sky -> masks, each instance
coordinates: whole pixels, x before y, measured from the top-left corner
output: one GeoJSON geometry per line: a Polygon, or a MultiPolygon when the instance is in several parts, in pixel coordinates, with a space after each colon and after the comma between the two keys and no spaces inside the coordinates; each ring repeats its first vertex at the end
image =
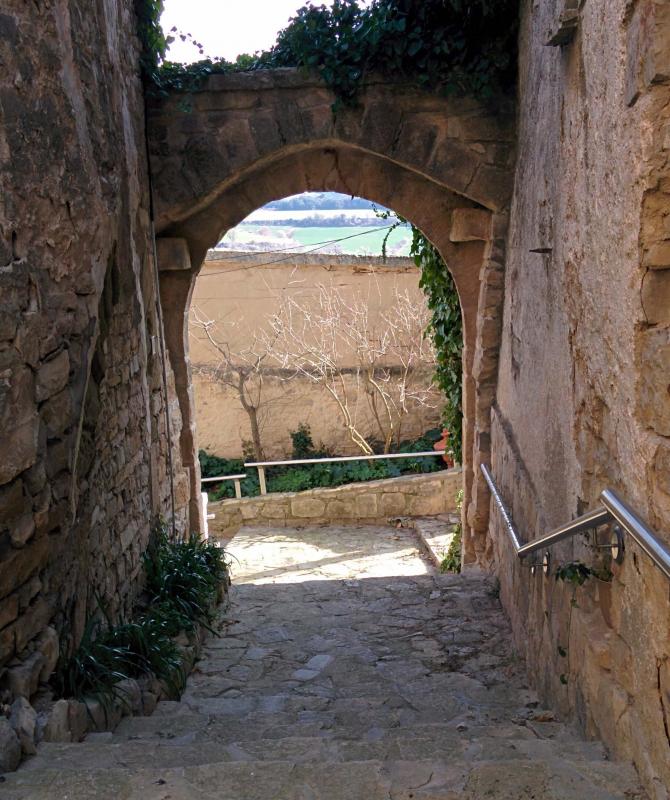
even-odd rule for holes
{"type": "MultiPolygon", "coordinates": [[[[184,33],[189,33],[204,46],[205,56],[222,56],[229,60],[234,60],[238,54],[268,49],[275,41],[277,32],[284,28],[297,9],[306,3],[302,0],[165,0],[161,23],[166,34],[174,26],[184,33]]],[[[171,45],[167,56],[169,60],[189,63],[202,58],[194,46],[177,40],[171,45]]]]}

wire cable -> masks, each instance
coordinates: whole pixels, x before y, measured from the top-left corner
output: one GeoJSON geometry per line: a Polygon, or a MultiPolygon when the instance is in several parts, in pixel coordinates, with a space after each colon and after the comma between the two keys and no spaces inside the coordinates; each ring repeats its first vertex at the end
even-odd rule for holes
{"type": "MultiPolygon", "coordinates": [[[[285,257],[261,263],[255,263],[231,269],[222,270],[215,272],[201,272],[198,278],[213,276],[221,274],[229,274],[233,272],[257,268],[283,262],[290,260],[293,255],[303,255],[318,251],[330,244],[351,239],[357,237],[392,229],[395,226],[384,226],[386,227],[377,228],[348,236],[319,243],[314,247],[305,251],[296,253],[295,251],[285,257]]],[[[238,258],[246,257],[254,255],[254,251],[242,255],[235,256],[238,258]]],[[[263,254],[278,252],[283,252],[285,249],[274,251],[264,251],[263,254]]],[[[303,248],[309,245],[302,245],[303,248]]]]}

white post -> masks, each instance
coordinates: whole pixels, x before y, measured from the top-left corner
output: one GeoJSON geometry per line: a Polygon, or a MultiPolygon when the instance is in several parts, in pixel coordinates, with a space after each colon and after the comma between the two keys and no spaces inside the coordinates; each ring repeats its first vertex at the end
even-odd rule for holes
{"type": "Polygon", "coordinates": [[[235,496],[238,500],[242,497],[240,480],[238,479],[234,479],[235,496]]]}
{"type": "Polygon", "coordinates": [[[207,512],[208,510],[208,496],[207,492],[201,492],[201,496],[203,523],[203,537],[206,541],[209,537],[208,522],[209,517],[207,512]]]}
{"type": "Polygon", "coordinates": [[[267,493],[266,483],[265,476],[265,468],[261,466],[258,466],[258,474],[259,478],[260,490],[261,495],[266,495],[267,493]]]}

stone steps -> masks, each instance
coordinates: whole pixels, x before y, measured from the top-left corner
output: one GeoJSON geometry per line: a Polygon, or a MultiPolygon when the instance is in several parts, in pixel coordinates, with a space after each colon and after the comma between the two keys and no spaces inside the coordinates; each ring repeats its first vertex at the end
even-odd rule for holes
{"type": "Polygon", "coordinates": [[[180,701],[161,701],[151,717],[126,717],[113,733],[93,734],[80,744],[42,744],[18,773],[8,776],[0,789],[2,800],[352,800],[634,800],[643,797],[631,766],[610,761],[601,743],[583,741],[573,729],[542,709],[511,649],[509,628],[486,578],[433,575],[420,558],[407,562],[409,532],[383,528],[374,539],[365,539],[359,528],[356,533],[322,530],[277,535],[281,557],[272,555],[271,537],[265,530],[246,568],[256,576],[262,566],[279,581],[291,576],[292,564],[308,560],[299,546],[307,540],[311,558],[335,570],[333,553],[344,552],[355,566],[365,552],[369,569],[379,571],[371,552],[388,557],[392,575],[310,581],[234,586],[230,608],[221,619],[223,637],[209,641],[180,701]],[[320,559],[317,544],[328,554],[320,559]]]}
{"type": "Polygon", "coordinates": [[[537,760],[489,761],[468,764],[440,759],[435,760],[296,763],[292,760],[213,763],[193,766],[134,768],[61,769],[23,770],[3,788],[3,800],[120,800],[211,800],[216,797],[225,800],[435,800],[571,800],[611,800],[640,798],[634,778],[626,768],[605,762],[577,764],[537,760]]]}
{"type": "Polygon", "coordinates": [[[252,734],[240,739],[211,732],[206,728],[176,735],[119,741],[106,734],[92,737],[90,741],[76,744],[45,743],[39,753],[25,764],[28,770],[58,769],[64,770],[128,768],[143,768],[148,763],[157,768],[170,768],[176,763],[184,766],[243,761],[289,761],[297,763],[401,760],[405,761],[442,759],[451,764],[490,761],[502,762],[532,760],[547,762],[560,760],[576,764],[604,762],[609,770],[620,770],[620,765],[609,763],[601,745],[594,743],[589,748],[581,741],[538,739],[528,731],[510,731],[508,736],[490,735],[498,732],[475,727],[464,731],[438,725],[390,729],[373,729],[360,737],[342,738],[333,732],[323,731],[328,735],[296,736],[287,728],[286,735],[273,738],[260,738],[252,734]]]}

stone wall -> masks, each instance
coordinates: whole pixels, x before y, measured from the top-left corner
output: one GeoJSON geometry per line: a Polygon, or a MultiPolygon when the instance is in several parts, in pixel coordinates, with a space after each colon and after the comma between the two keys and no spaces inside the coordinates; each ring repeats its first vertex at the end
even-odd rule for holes
{"type": "Polygon", "coordinates": [[[242,526],[247,524],[283,527],[335,523],[385,523],[391,518],[436,515],[454,511],[456,507],[456,495],[462,487],[462,474],[459,468],[432,473],[414,475],[346,485],[333,488],[321,488],[292,493],[272,493],[264,496],[220,501],[209,504],[208,511],[216,516],[209,523],[210,537],[228,540],[242,526]]]}
{"type": "MultiPolygon", "coordinates": [[[[138,49],[132,0],[105,3],[62,0],[39,4],[8,0],[0,13],[0,300],[0,689],[2,696],[33,693],[54,667],[60,644],[65,652],[77,643],[88,615],[96,610],[96,593],[113,617],[128,613],[139,587],[141,562],[153,517],[170,512],[165,408],[150,222],[142,92],[138,71],[138,49]]],[[[188,483],[177,454],[173,454],[178,525],[184,528],[188,483]]],[[[168,366],[174,438],[178,439],[181,425],[171,373],[168,366]]]]}
{"type": "MultiPolygon", "coordinates": [[[[600,491],[608,485],[618,490],[667,541],[670,527],[670,325],[670,210],[669,151],[670,6],[650,0],[573,3],[525,1],[522,14],[518,159],[505,274],[505,304],[498,390],[492,423],[493,472],[523,537],[529,540],[595,506],[600,491]]],[[[576,591],[551,577],[535,576],[512,556],[498,513],[492,512],[493,538],[503,601],[513,621],[518,645],[542,694],[563,711],[576,717],[588,732],[602,737],[620,756],[633,758],[654,798],[666,798],[670,782],[670,610],[668,582],[637,547],[630,544],[623,566],[613,565],[613,582],[590,581],[576,591]]],[[[582,536],[553,549],[555,567],[576,557],[591,566],[608,565],[601,552],[589,548],[595,539],[582,536]]]]}
{"type": "MultiPolygon", "coordinates": [[[[195,283],[189,319],[189,341],[196,412],[198,446],[211,453],[228,458],[239,458],[243,451],[242,442],[252,439],[249,418],[242,407],[237,388],[220,380],[221,356],[210,343],[196,320],[214,320],[214,341],[228,344],[232,353],[245,353],[276,310],[277,297],[290,296],[309,309],[318,300],[319,286],[332,287],[348,302],[364,299],[368,306],[370,331],[380,330],[383,316],[398,295],[410,297],[413,305],[425,308],[425,295],[419,287],[419,271],[412,259],[318,254],[288,254],[272,264],[277,257],[267,253],[244,253],[211,250],[195,283]]],[[[258,412],[265,458],[280,459],[290,457],[292,446],[290,435],[302,423],[309,424],[314,442],[322,442],[338,455],[356,454],[361,451],[351,439],[335,401],[323,388],[302,375],[291,374],[290,380],[270,364],[263,372],[262,403],[258,412]]],[[[353,369],[356,364],[354,353],[343,352],[337,367],[351,372],[344,374],[351,413],[358,430],[368,437],[380,439],[381,434],[370,405],[353,369]]],[[[409,397],[401,431],[401,439],[417,438],[427,430],[439,426],[442,401],[438,390],[434,389],[433,396],[420,403],[409,397]]],[[[434,367],[427,363],[423,386],[429,382],[434,367]]]]}

